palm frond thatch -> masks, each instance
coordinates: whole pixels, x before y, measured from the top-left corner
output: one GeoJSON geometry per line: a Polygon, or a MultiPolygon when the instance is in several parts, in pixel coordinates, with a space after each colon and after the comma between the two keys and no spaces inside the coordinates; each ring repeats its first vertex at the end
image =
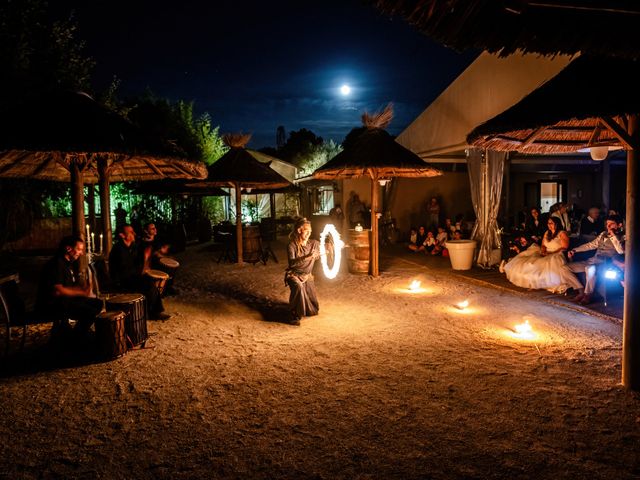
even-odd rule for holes
{"type": "Polygon", "coordinates": [[[362,115],[362,122],[364,127],[371,129],[386,129],[392,121],[393,117],[393,107],[392,103],[388,103],[382,112],[378,112],[371,114],[365,111],[362,115]]]}
{"type": "Polygon", "coordinates": [[[529,153],[573,152],[586,147],[621,145],[619,139],[609,126],[614,122],[623,125],[622,115],[640,113],[640,61],[583,56],[576,59],[557,75],[509,109],[475,128],[466,138],[469,144],[488,149],[529,153]]]}
{"type": "Polygon", "coordinates": [[[237,133],[230,133],[222,135],[223,142],[229,147],[234,148],[245,148],[253,135],[249,133],[246,134],[239,132],[237,133]]]}
{"type": "Polygon", "coordinates": [[[640,2],[628,1],[595,0],[587,2],[560,0],[549,0],[544,2],[528,0],[512,1],[480,0],[368,0],[380,10],[388,14],[401,16],[424,33],[443,44],[458,50],[485,50],[505,56],[518,50],[546,55],[569,54],[584,52],[635,59],[640,57],[640,38],[637,34],[637,26],[640,21],[640,2]]]}

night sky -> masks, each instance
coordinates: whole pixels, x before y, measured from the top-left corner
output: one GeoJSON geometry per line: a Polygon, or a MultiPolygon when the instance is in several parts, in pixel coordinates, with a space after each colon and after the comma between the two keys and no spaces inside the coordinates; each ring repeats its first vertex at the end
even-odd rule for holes
{"type": "Polygon", "coordinates": [[[54,15],[63,16],[73,9],[79,28],[78,36],[87,43],[87,53],[97,61],[94,85],[99,89],[104,88],[115,74],[122,81],[120,96],[125,97],[143,92],[148,86],[156,95],[174,100],[195,100],[197,113],[208,111],[223,133],[241,131],[253,133],[251,147],[274,146],[276,127],[284,125],[287,133],[304,127],[325,138],[341,142],[350,129],[360,125],[361,112],[381,109],[388,101],[395,104],[395,117],[388,131],[397,135],[473,60],[477,53],[459,54],[438,44],[416,31],[402,19],[385,17],[373,7],[357,0],[296,1],[208,2],[182,1],[163,7],[163,2],[142,0],[66,0],[51,3],[54,15]],[[339,93],[342,84],[351,85],[352,93],[345,97],[339,93]]]}

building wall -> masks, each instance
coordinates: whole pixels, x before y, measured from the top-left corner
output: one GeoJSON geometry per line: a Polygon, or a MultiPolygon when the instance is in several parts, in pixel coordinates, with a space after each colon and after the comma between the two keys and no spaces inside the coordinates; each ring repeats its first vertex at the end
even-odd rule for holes
{"type": "MultiPolygon", "coordinates": [[[[396,219],[396,226],[400,231],[400,239],[408,235],[410,228],[427,222],[426,206],[431,197],[437,197],[441,206],[441,222],[447,217],[453,217],[461,213],[468,219],[475,218],[471,201],[468,176],[466,172],[446,172],[443,176],[431,178],[399,178],[393,179],[390,189],[390,209],[392,217],[396,219]]],[[[368,207],[371,203],[370,182],[368,178],[344,180],[342,191],[342,205],[347,206],[352,191],[358,194],[360,198],[368,207]]],[[[380,198],[382,198],[382,187],[380,187],[380,198]]],[[[348,211],[344,213],[348,217],[348,211]]]]}

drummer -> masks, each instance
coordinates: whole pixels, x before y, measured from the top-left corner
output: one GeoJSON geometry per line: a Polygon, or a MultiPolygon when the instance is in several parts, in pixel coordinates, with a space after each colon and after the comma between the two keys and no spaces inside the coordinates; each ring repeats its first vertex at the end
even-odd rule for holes
{"type": "Polygon", "coordinates": [[[147,223],[144,227],[144,236],[142,241],[144,252],[145,270],[152,269],[163,271],[169,275],[169,279],[164,289],[164,295],[174,295],[178,293],[174,287],[175,276],[179,263],[168,256],[170,248],[170,243],[164,240],[158,236],[156,227],[154,223],[147,223]]]}
{"type": "Polygon", "coordinates": [[[52,332],[54,336],[63,335],[72,330],[67,320],[72,319],[78,321],[73,332],[79,339],[87,337],[96,316],[102,309],[102,302],[93,296],[89,285],[83,287],[79,280],[77,259],[84,253],[85,244],[80,236],[67,236],[61,240],[57,254],[49,260],[43,269],[38,287],[36,306],[36,311],[46,317],[55,316],[54,328],[52,332]]]}
{"type": "Polygon", "coordinates": [[[109,256],[109,271],[114,288],[121,291],[141,293],[145,295],[150,319],[165,320],[171,316],[164,313],[164,309],[158,288],[153,280],[143,273],[149,269],[145,267],[145,251],[136,240],[136,234],[131,224],[124,224],[118,231],[119,240],[114,246],[109,256]]]}

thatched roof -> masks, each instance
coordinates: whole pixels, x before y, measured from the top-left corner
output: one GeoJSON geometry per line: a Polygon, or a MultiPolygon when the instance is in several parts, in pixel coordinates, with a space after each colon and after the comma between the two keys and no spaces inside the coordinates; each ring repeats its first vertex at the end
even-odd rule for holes
{"type": "Polygon", "coordinates": [[[459,50],[474,49],[507,55],[519,50],[547,55],[585,53],[611,55],[628,58],[638,58],[640,54],[640,38],[637,34],[637,27],[640,22],[640,2],[633,0],[594,0],[587,2],[560,0],[547,0],[543,2],[535,0],[506,1],[498,0],[369,0],[383,12],[404,17],[421,31],[443,44],[459,50]]]}
{"type": "Polygon", "coordinates": [[[194,182],[187,183],[181,180],[160,180],[158,181],[152,181],[141,183],[133,188],[135,193],[144,194],[149,194],[161,196],[168,195],[206,196],[230,196],[223,188],[204,185],[200,185],[194,182]]]}
{"type": "Polygon", "coordinates": [[[530,153],[574,152],[582,148],[621,144],[617,130],[623,128],[619,116],[640,112],[640,61],[628,61],[617,59],[606,59],[583,56],[576,59],[557,75],[509,109],[474,129],[467,137],[468,143],[482,148],[530,153]]]}
{"type": "Polygon", "coordinates": [[[430,177],[442,175],[441,171],[432,167],[415,154],[396,142],[390,134],[383,129],[362,127],[352,130],[345,140],[343,151],[313,173],[313,177],[321,179],[350,178],[363,176],[382,177],[430,177]]]}
{"type": "Polygon", "coordinates": [[[24,102],[10,111],[1,111],[0,116],[0,177],[28,177],[42,180],[69,181],[69,166],[73,162],[79,165],[85,176],[84,183],[97,183],[97,158],[107,159],[113,181],[148,180],[168,178],[205,178],[206,172],[204,164],[177,157],[171,145],[158,139],[147,138],[130,122],[102,106],[85,93],[64,91],[47,93],[24,102]]]}
{"type": "MultiPolygon", "coordinates": [[[[232,147],[224,155],[213,164],[207,168],[208,172],[207,180],[199,182],[191,182],[196,184],[222,187],[234,187],[235,183],[245,188],[252,188],[265,190],[270,189],[278,189],[292,186],[290,182],[275,171],[269,167],[269,165],[258,160],[252,155],[253,151],[238,147],[232,147]]],[[[260,154],[263,158],[265,154],[260,154]]]]}

